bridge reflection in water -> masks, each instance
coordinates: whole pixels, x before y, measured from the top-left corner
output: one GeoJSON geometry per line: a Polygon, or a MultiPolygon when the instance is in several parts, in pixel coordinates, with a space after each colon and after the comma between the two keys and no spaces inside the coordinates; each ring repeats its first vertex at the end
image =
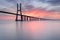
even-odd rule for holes
{"type": "Polygon", "coordinates": [[[4,20],[0,21],[0,40],[60,40],[60,21],[30,21],[32,22],[29,21],[25,21],[23,22],[19,21],[21,22],[17,21],[18,22],[12,21],[2,21],[4,20]]]}
{"type": "Polygon", "coordinates": [[[13,13],[4,11],[0,11],[0,13],[4,13],[9,14],[16,15],[16,19],[14,20],[19,21],[33,21],[36,20],[34,21],[39,20],[40,20],[40,18],[31,16],[23,15],[22,14],[21,6],[22,6],[20,2],[20,9],[18,9],[19,6],[17,2],[17,13],[13,13]],[[18,18],[18,16],[20,16],[20,20],[18,18]],[[20,13],[21,14],[18,13],[19,11],[20,13]]]}

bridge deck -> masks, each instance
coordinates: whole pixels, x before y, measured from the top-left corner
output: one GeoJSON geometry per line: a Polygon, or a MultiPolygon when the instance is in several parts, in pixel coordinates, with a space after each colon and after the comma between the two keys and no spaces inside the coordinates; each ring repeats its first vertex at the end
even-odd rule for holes
{"type": "Polygon", "coordinates": [[[32,18],[40,19],[38,17],[34,17],[26,15],[22,15],[14,13],[4,11],[0,11],[0,13],[10,14],[15,15],[27,17],[32,18]]]}

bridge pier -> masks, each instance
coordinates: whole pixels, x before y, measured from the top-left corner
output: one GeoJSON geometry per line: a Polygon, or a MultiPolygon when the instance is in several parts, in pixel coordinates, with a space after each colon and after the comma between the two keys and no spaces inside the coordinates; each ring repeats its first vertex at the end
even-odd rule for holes
{"type": "Polygon", "coordinates": [[[19,21],[23,21],[23,15],[21,15],[21,20],[19,21]]]}
{"type": "Polygon", "coordinates": [[[31,18],[29,18],[29,21],[31,21],[31,18]]]}
{"type": "Polygon", "coordinates": [[[27,18],[27,22],[28,20],[29,22],[28,17],[25,17],[27,18]]]}
{"type": "Polygon", "coordinates": [[[28,18],[30,17],[26,16],[23,16],[23,20],[25,21],[29,21],[28,18]]]}
{"type": "Polygon", "coordinates": [[[26,21],[26,16],[24,16],[24,21],[26,21]]]}

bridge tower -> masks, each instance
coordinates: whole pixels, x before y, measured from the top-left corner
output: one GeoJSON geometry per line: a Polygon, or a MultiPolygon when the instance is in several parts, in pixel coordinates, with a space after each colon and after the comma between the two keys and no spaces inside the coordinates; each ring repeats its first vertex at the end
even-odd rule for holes
{"type": "Polygon", "coordinates": [[[22,4],[20,2],[20,10],[21,20],[19,21],[23,21],[22,9],[21,10],[22,4]]]}
{"type": "Polygon", "coordinates": [[[22,6],[20,2],[20,8],[17,2],[17,9],[16,20],[17,21],[23,21],[23,17],[21,7],[22,6]],[[20,17],[21,15],[20,20],[18,20],[18,15],[19,13],[18,12],[20,12],[20,17]],[[19,9],[18,10],[18,8],[19,8],[19,9]]]}
{"type": "Polygon", "coordinates": [[[16,21],[18,21],[18,2],[17,4],[17,12],[16,17],[16,21]]]}

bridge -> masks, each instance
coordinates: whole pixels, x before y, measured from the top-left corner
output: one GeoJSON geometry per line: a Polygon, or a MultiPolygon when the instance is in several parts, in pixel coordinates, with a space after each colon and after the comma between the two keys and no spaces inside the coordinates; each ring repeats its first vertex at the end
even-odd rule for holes
{"type": "Polygon", "coordinates": [[[17,12],[15,13],[8,12],[4,11],[0,11],[0,13],[11,14],[11,15],[15,15],[16,17],[15,21],[29,21],[33,21],[40,20],[40,18],[31,16],[26,15],[22,15],[22,13],[21,6],[22,6],[20,2],[20,9],[18,9],[18,5],[19,6],[17,2],[17,12]],[[20,20],[18,18],[18,16],[20,16],[20,20]],[[18,12],[19,10],[20,14],[18,12]]]}

